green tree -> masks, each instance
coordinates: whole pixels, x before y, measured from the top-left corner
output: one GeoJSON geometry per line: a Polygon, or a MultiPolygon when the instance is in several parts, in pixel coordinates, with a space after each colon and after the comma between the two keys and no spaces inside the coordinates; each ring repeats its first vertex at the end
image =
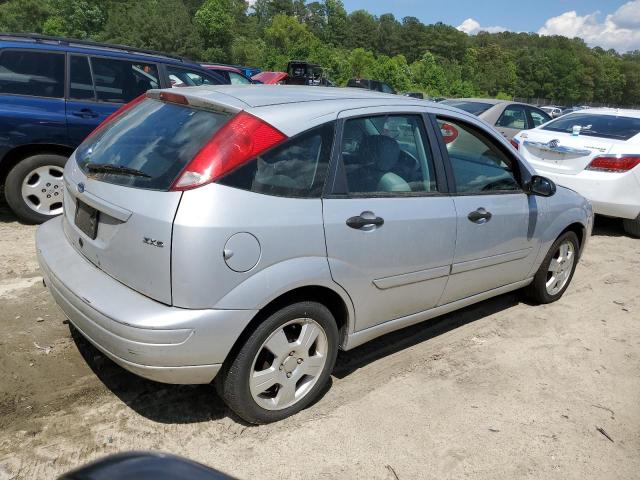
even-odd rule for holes
{"type": "Polygon", "coordinates": [[[106,12],[99,3],[82,0],[52,0],[53,13],[46,20],[43,25],[43,33],[50,35],[82,39],[90,37],[100,30],[106,19],[106,12]]]}
{"type": "Polygon", "coordinates": [[[355,48],[374,49],[376,42],[377,23],[375,17],[365,10],[357,10],[348,15],[348,35],[347,44],[349,48],[355,48]]]}
{"type": "Polygon", "coordinates": [[[236,12],[232,9],[233,5],[231,0],[206,0],[194,15],[194,23],[204,43],[203,57],[209,60],[227,62],[231,61],[232,51],[232,44],[235,32],[236,22],[236,12]]]}
{"type": "Polygon", "coordinates": [[[18,33],[24,32],[41,33],[45,21],[53,13],[53,8],[49,0],[11,0],[4,3],[0,4],[0,31],[18,33]]]}

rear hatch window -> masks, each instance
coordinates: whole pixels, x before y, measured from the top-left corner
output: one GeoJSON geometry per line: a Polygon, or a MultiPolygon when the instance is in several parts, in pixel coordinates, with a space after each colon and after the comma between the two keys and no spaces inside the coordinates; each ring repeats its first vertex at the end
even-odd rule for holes
{"type": "Polygon", "coordinates": [[[184,168],[220,127],[224,125],[229,118],[226,114],[150,99],[146,99],[139,104],[124,113],[106,128],[89,137],[76,151],[76,160],[80,168],[87,176],[104,182],[123,186],[162,191],[168,190],[184,168]]]}
{"type": "Polygon", "coordinates": [[[640,118],[610,115],[597,115],[586,113],[573,113],[555,120],[546,125],[541,129],[551,131],[569,133],[574,133],[574,126],[579,127],[579,135],[622,140],[627,140],[640,133],[640,118]]]}

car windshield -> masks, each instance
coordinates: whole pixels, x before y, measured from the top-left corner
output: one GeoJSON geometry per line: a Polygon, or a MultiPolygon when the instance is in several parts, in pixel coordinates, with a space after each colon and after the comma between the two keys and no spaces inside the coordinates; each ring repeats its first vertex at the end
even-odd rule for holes
{"type": "Polygon", "coordinates": [[[559,118],[545,125],[542,129],[552,131],[569,133],[573,133],[574,126],[580,127],[580,135],[584,135],[596,137],[615,139],[627,140],[640,133],[640,118],[627,117],[623,116],[582,113],[572,113],[559,118]]]}
{"type": "Polygon", "coordinates": [[[76,160],[80,168],[88,175],[101,181],[125,186],[157,190],[167,190],[186,165],[213,135],[228,119],[228,115],[147,99],[120,116],[110,125],[87,139],[76,151],[76,160]]]}
{"type": "Polygon", "coordinates": [[[440,103],[458,108],[474,115],[479,115],[483,113],[493,106],[492,104],[488,103],[471,101],[451,100],[446,100],[440,103]]]}

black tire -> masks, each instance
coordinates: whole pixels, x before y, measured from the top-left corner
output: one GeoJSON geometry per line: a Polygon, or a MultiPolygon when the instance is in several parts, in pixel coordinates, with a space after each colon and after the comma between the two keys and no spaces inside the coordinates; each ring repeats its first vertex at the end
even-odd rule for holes
{"type": "Polygon", "coordinates": [[[216,384],[219,394],[228,406],[242,419],[253,424],[263,424],[278,421],[297,413],[315,401],[320,395],[327,384],[336,361],[339,338],[336,322],[330,311],[323,305],[316,302],[305,301],[289,305],[277,311],[262,321],[239,349],[233,358],[227,360],[218,376],[216,384]],[[323,330],[327,339],[327,351],[326,362],[313,387],[299,400],[289,407],[279,410],[270,410],[262,407],[252,397],[249,384],[249,378],[254,368],[254,361],[259,350],[272,333],[287,323],[298,318],[312,318],[323,330]]]}
{"type": "Polygon", "coordinates": [[[636,238],[640,238],[640,215],[635,219],[623,219],[623,227],[626,233],[631,236],[636,238]]]}
{"type": "MultiPolygon", "coordinates": [[[[64,168],[68,157],[54,154],[38,154],[22,160],[10,170],[5,182],[5,197],[8,204],[12,210],[20,220],[26,223],[38,224],[57,216],[43,214],[36,211],[29,206],[22,195],[22,186],[26,176],[35,169],[40,167],[51,166],[60,168],[64,168]]],[[[59,187],[60,202],[62,202],[63,188],[59,187]]]]}
{"type": "Polygon", "coordinates": [[[535,275],[532,283],[524,289],[525,295],[532,300],[541,304],[545,304],[554,302],[560,299],[570,284],[578,262],[579,256],[579,241],[577,236],[573,231],[568,231],[559,236],[553,244],[541,264],[535,275]],[[560,245],[567,240],[573,244],[575,256],[568,279],[563,287],[556,293],[552,295],[547,291],[546,285],[549,266],[560,245]]]}

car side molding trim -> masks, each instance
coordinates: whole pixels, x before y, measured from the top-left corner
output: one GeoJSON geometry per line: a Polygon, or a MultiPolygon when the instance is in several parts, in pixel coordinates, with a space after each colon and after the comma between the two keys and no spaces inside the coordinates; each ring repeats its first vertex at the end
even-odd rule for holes
{"type": "Polygon", "coordinates": [[[373,280],[373,283],[378,289],[383,290],[400,286],[411,284],[443,277],[449,275],[451,266],[447,265],[414,272],[391,276],[373,280]]]}
{"type": "Polygon", "coordinates": [[[484,300],[499,295],[525,287],[533,281],[533,277],[510,284],[478,294],[421,312],[379,324],[361,331],[348,335],[342,347],[343,350],[350,350],[380,336],[433,318],[484,300]]]}
{"type": "Polygon", "coordinates": [[[521,259],[527,257],[531,251],[531,248],[524,249],[474,260],[467,261],[453,264],[451,271],[451,274],[455,274],[500,264],[521,259]]]}

